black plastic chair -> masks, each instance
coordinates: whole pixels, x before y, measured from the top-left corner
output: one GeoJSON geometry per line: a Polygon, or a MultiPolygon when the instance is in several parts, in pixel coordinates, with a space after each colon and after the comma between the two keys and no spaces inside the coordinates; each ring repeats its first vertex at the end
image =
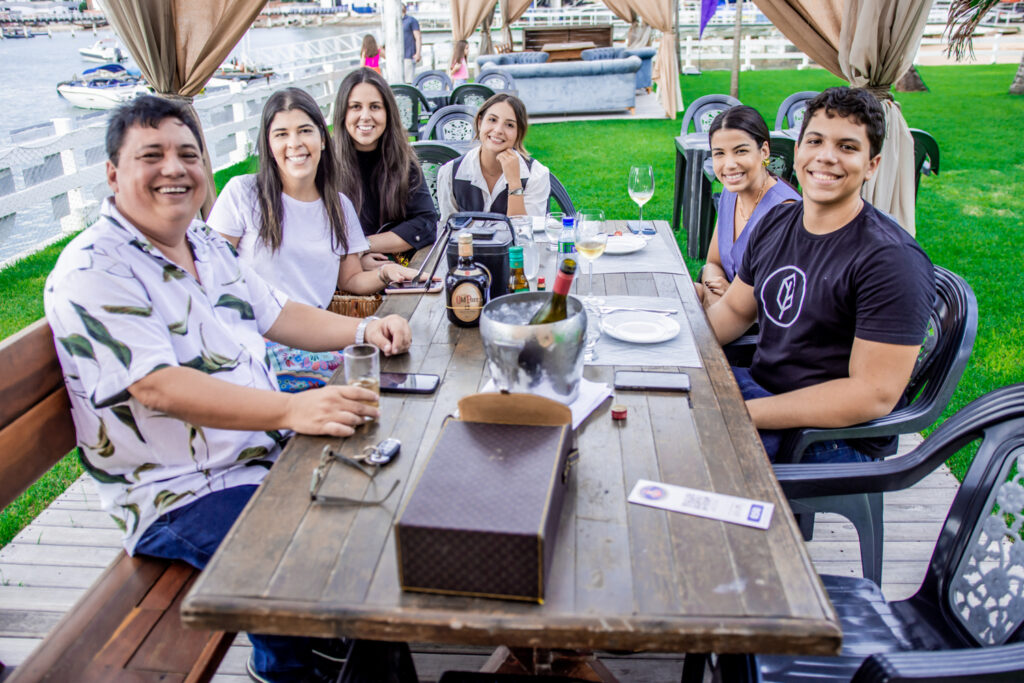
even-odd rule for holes
{"type": "MultiPolygon", "coordinates": [[[[973,292],[963,279],[944,268],[935,267],[937,295],[929,326],[929,334],[904,394],[908,405],[881,418],[848,428],[834,429],[804,429],[799,432],[792,451],[784,451],[791,442],[785,440],[776,459],[778,469],[785,462],[798,462],[805,448],[816,441],[902,434],[920,431],[934,423],[948,404],[969,359],[977,327],[977,305],[973,292]]],[[[883,536],[883,501],[881,493],[859,490],[852,486],[845,495],[837,496],[818,496],[805,500],[789,500],[806,540],[812,539],[815,512],[829,512],[840,514],[852,522],[858,533],[863,576],[881,584],[882,576],[883,536]]],[[[887,460],[868,464],[884,469],[890,464],[887,460]]]]}
{"type": "Polygon", "coordinates": [[[940,157],[938,144],[934,137],[925,131],[912,128],[910,131],[914,140],[915,162],[915,198],[919,189],[921,175],[939,174],[940,157]]]}
{"type": "Polygon", "coordinates": [[[422,112],[430,111],[430,105],[421,92],[413,86],[402,84],[389,84],[395,98],[402,123],[409,134],[418,135],[422,125],[422,112]]]}
{"type": "Polygon", "coordinates": [[[705,133],[716,116],[723,111],[742,104],[739,100],[728,95],[716,94],[709,94],[701,97],[693,101],[686,109],[683,120],[680,135],[687,135],[689,127],[692,122],[696,133],[705,133]]]}
{"type": "Polygon", "coordinates": [[[474,125],[475,118],[478,108],[466,105],[449,105],[441,108],[432,113],[427,123],[420,131],[420,140],[436,139],[442,141],[471,141],[475,136],[474,125]]]}
{"type": "Polygon", "coordinates": [[[477,79],[477,83],[487,86],[496,92],[515,90],[515,81],[511,74],[506,70],[493,67],[485,67],[481,72],[477,79]]]}
{"type": "Polygon", "coordinates": [[[459,151],[442,143],[430,141],[415,141],[412,145],[417,155],[419,163],[432,198],[434,202],[435,210],[439,210],[437,196],[437,178],[440,167],[450,160],[457,158],[461,155],[459,151]]]}
{"type": "Polygon", "coordinates": [[[467,105],[479,109],[489,98],[495,94],[494,90],[485,85],[474,83],[468,83],[456,87],[452,92],[449,99],[449,104],[467,105]]]}
{"type": "Polygon", "coordinates": [[[805,110],[807,102],[820,94],[818,91],[801,91],[788,96],[781,104],[778,110],[774,126],[776,131],[795,128],[799,129],[802,125],[805,110]]]}
{"type": "Polygon", "coordinates": [[[775,473],[786,494],[792,498],[847,495],[850,490],[880,494],[912,486],[966,445],[979,441],[978,451],[953,502],[934,549],[923,583],[914,596],[902,601],[887,603],[877,584],[865,578],[822,576],[823,583],[839,616],[843,632],[842,653],[837,657],[720,656],[719,663],[729,680],[768,681],[1024,681],[1024,592],[1021,581],[1024,565],[1024,383],[993,390],[956,413],[907,456],[880,463],[782,466],[775,473]]]}
{"type": "Polygon", "coordinates": [[[568,216],[576,216],[576,210],[572,201],[566,189],[553,173],[550,173],[550,194],[549,201],[554,200],[561,212],[568,216]]]}
{"type": "Polygon", "coordinates": [[[434,111],[448,104],[448,100],[453,87],[451,79],[445,71],[439,70],[425,70],[417,74],[413,80],[413,85],[419,89],[430,104],[430,110],[434,111]]]}

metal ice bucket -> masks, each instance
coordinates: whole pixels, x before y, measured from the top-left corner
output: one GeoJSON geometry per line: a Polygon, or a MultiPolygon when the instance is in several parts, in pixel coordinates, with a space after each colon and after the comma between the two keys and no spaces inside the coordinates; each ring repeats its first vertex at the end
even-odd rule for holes
{"type": "Polygon", "coordinates": [[[540,395],[569,405],[578,396],[584,361],[584,344],[588,319],[582,303],[570,295],[567,301],[568,318],[556,323],[537,325],[527,324],[530,319],[552,295],[542,292],[524,292],[500,297],[489,302],[482,310],[480,330],[491,376],[498,389],[540,395]]]}

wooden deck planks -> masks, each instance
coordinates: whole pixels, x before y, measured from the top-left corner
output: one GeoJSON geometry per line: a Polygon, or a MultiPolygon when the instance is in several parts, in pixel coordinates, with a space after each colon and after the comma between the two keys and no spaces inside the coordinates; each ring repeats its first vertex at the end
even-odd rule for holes
{"type": "MultiPolygon", "coordinates": [[[[101,509],[92,481],[85,475],[0,552],[0,661],[15,667],[28,656],[43,635],[78,598],[119,551],[119,532],[101,509]]],[[[955,479],[944,466],[912,489],[885,495],[884,592],[889,599],[903,599],[916,591],[943,520],[958,486],[955,479]]],[[[836,515],[821,515],[816,523],[814,540],[809,543],[811,557],[820,573],[860,576],[860,564],[857,537],[851,523],[836,515]]],[[[681,656],[647,654],[635,656],[602,658],[602,662],[622,680],[644,683],[679,680],[681,656]]],[[[441,671],[458,668],[476,669],[489,655],[484,649],[413,645],[414,657],[423,682],[436,681],[441,671]]],[[[250,650],[247,639],[240,635],[221,664],[214,683],[245,683],[245,662],[250,650]]],[[[917,436],[901,439],[901,452],[905,452],[921,441],[917,436]]]]}

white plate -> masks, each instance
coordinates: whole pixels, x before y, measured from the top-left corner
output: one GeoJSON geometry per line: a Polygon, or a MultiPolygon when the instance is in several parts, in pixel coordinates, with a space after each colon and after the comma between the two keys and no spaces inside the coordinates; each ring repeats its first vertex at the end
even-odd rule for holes
{"type": "Polygon", "coordinates": [[[602,319],[602,330],[611,336],[626,342],[651,344],[663,342],[674,338],[680,333],[680,326],[675,320],[665,315],[639,311],[620,311],[609,314],[602,319]]]}
{"type": "Polygon", "coordinates": [[[641,236],[632,234],[624,234],[622,235],[612,235],[608,237],[606,248],[604,253],[613,255],[620,254],[629,254],[641,250],[647,245],[647,241],[641,236]]]}

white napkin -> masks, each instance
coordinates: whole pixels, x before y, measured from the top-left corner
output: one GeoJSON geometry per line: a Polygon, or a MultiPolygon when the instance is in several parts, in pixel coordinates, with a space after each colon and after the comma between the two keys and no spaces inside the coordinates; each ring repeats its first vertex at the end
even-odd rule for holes
{"type": "MultiPolygon", "coordinates": [[[[613,393],[608,384],[601,382],[594,382],[581,377],[578,397],[569,406],[572,413],[572,426],[574,430],[613,393]]],[[[489,379],[480,391],[486,393],[497,391],[493,379],[489,379]]]]}

